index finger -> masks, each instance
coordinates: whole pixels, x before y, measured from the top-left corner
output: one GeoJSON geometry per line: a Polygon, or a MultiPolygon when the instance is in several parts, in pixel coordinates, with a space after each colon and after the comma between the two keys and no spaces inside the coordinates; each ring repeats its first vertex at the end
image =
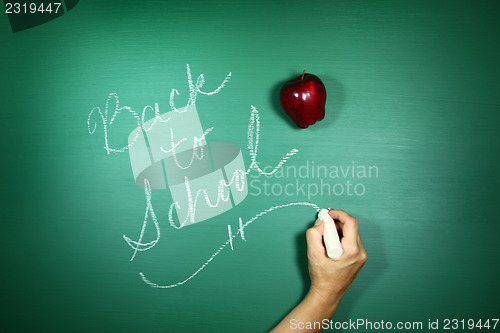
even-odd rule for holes
{"type": "Polygon", "coordinates": [[[346,212],[342,210],[330,210],[329,215],[334,219],[339,220],[343,224],[342,229],[343,236],[342,243],[346,242],[346,244],[353,245],[357,244],[359,234],[358,229],[358,220],[346,212]]]}

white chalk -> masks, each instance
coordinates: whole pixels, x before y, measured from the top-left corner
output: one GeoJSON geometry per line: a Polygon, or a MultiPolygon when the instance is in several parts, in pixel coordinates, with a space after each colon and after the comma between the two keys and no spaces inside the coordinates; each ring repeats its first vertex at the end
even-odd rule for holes
{"type": "Polygon", "coordinates": [[[324,228],[324,241],[327,251],[327,255],[331,258],[335,259],[340,257],[343,253],[343,249],[340,242],[339,235],[338,235],[334,221],[328,213],[328,209],[321,209],[318,214],[318,218],[323,221],[325,225],[324,228]]]}

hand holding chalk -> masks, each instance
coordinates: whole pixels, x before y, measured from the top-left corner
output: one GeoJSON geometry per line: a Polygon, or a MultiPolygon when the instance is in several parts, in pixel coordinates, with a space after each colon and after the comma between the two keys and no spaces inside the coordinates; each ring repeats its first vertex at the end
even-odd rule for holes
{"type": "Polygon", "coordinates": [[[358,220],[343,210],[330,210],[322,209],[318,214],[318,219],[315,224],[306,230],[308,268],[311,281],[311,286],[306,296],[271,332],[291,332],[290,323],[294,320],[300,323],[322,322],[324,320],[330,320],[334,314],[342,297],[352,284],[367,259],[367,254],[362,243],[358,230],[358,220]],[[334,220],[338,220],[342,230],[342,248],[334,220]],[[327,250],[325,254],[325,244],[327,250]],[[338,258],[333,260],[330,258],[338,258]]]}
{"type": "Polygon", "coordinates": [[[318,218],[324,222],[324,237],[323,235],[325,245],[327,252],[328,257],[334,259],[338,258],[343,254],[343,250],[336,228],[334,220],[330,216],[327,209],[321,209],[318,214],[318,218]]]}
{"type": "Polygon", "coordinates": [[[367,260],[367,254],[362,243],[358,230],[358,220],[346,212],[341,210],[331,210],[321,209],[318,215],[318,219],[313,227],[307,229],[306,234],[308,249],[309,272],[311,280],[310,294],[313,294],[320,298],[326,297],[333,301],[338,301],[351,285],[359,271],[367,260]],[[339,223],[342,231],[342,238],[340,242],[335,223],[339,223]]]}

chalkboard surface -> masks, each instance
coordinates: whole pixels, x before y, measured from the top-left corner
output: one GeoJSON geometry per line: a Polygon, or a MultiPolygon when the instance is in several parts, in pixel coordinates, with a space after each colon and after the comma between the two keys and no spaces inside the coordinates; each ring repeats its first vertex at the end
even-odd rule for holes
{"type": "MultiPolygon", "coordinates": [[[[370,259],[342,301],[333,321],[422,322],[424,332],[437,319],[443,332],[446,324],[476,322],[499,318],[498,243],[500,84],[500,4],[496,1],[253,1],[66,1],[64,14],[16,33],[11,13],[0,15],[1,66],[1,215],[0,332],[263,332],[269,330],[301,300],[308,288],[305,230],[313,224],[318,208],[342,208],[358,218],[362,238],[370,259]],[[327,89],[326,118],[304,130],[295,126],[281,108],[278,95],[282,83],[299,75],[305,69],[321,78],[327,89]],[[220,179],[232,184],[220,187],[220,179]]],[[[360,326],[357,332],[374,331],[360,326]]]]}

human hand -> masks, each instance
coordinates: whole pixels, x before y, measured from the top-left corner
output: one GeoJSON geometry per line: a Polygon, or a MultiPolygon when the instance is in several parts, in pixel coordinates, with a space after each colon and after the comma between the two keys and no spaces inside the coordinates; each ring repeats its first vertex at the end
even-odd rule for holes
{"type": "Polygon", "coordinates": [[[323,244],[324,224],[322,221],[316,221],[317,224],[306,231],[307,245],[307,251],[309,266],[309,272],[311,280],[311,285],[309,293],[317,296],[324,301],[338,303],[342,297],[352,284],[357,275],[367,260],[367,254],[362,243],[358,230],[358,220],[342,210],[329,210],[329,215],[335,220],[340,221],[335,223],[338,231],[342,233],[341,243],[343,250],[343,254],[338,258],[332,259],[327,256],[325,248],[323,244]]]}
{"type": "Polygon", "coordinates": [[[325,319],[330,319],[334,314],[342,297],[351,285],[367,259],[367,254],[359,237],[357,219],[342,210],[330,210],[329,215],[335,220],[340,220],[335,223],[338,230],[342,233],[341,244],[344,252],[339,258],[333,259],[328,257],[323,243],[324,225],[321,221],[306,231],[307,245],[307,252],[311,282],[310,290],[306,296],[272,331],[273,333],[304,332],[322,332],[321,322],[325,319]]]}

